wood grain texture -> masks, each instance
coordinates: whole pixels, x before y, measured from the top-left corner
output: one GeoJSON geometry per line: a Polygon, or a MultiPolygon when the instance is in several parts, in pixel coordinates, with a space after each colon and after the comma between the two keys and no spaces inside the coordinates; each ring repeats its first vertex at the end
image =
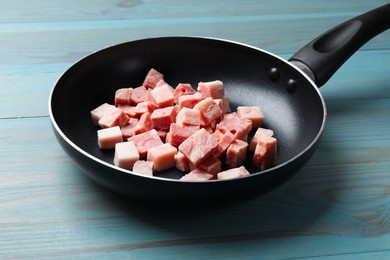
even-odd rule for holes
{"type": "Polygon", "coordinates": [[[382,1],[294,1],[294,4],[284,1],[160,1],[37,1],[32,2],[2,0],[0,6],[0,150],[0,259],[238,259],[388,259],[390,255],[390,36],[388,31],[371,41],[352,57],[321,90],[327,104],[328,116],[327,124],[317,151],[305,167],[289,181],[271,193],[249,200],[222,206],[196,208],[186,205],[175,208],[157,205],[149,205],[119,197],[97,186],[84,175],[59,146],[52,133],[47,107],[49,93],[57,78],[73,63],[83,56],[108,45],[140,38],[171,35],[197,35],[219,37],[246,43],[274,52],[287,59],[302,46],[319,34],[342,21],[386,2],[382,1]]]}

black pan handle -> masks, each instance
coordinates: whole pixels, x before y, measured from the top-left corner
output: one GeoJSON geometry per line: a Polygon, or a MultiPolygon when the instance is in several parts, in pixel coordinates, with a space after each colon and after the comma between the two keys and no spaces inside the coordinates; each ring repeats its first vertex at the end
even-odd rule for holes
{"type": "Polygon", "coordinates": [[[291,57],[289,61],[304,71],[310,77],[314,80],[318,87],[323,86],[341,66],[349,58],[362,46],[368,41],[377,35],[390,28],[390,4],[386,4],[345,22],[341,24],[321,35],[309,43],[291,57]]]}

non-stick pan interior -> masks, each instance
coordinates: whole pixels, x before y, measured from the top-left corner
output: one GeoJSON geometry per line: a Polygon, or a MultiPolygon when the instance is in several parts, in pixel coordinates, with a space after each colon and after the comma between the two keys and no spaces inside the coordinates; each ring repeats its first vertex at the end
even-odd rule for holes
{"type": "MultiPolygon", "coordinates": [[[[103,151],[98,148],[96,131],[98,127],[93,124],[90,115],[90,111],[105,102],[113,104],[115,91],[119,88],[128,87],[137,87],[141,85],[148,70],[154,68],[163,73],[167,82],[174,87],[179,83],[190,83],[195,89],[199,81],[209,81],[218,79],[224,82],[225,94],[229,97],[232,110],[239,106],[261,106],[265,116],[263,127],[273,129],[278,140],[278,165],[286,163],[299,155],[317,138],[323,126],[325,114],[322,98],[315,86],[304,76],[286,62],[273,55],[255,48],[230,42],[211,39],[186,37],[168,37],[135,41],[114,46],[95,53],[83,59],[70,68],[59,80],[52,93],[51,107],[54,120],[62,132],[77,146],[97,158],[112,164],[113,151],[103,151]]],[[[175,169],[158,174],[163,177],[178,178],[183,174],[175,169]]],[[[252,166],[250,153],[245,164],[251,173],[259,171],[252,166]]]]}

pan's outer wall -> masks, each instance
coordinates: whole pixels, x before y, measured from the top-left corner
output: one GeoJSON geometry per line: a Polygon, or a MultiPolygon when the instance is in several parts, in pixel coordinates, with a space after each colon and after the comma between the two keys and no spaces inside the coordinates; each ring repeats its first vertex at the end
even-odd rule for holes
{"type": "Polygon", "coordinates": [[[279,185],[301,168],[313,153],[324,126],[326,115],[325,105],[319,91],[310,80],[286,62],[262,50],[231,42],[213,39],[186,37],[168,37],[142,40],[117,45],[92,54],[76,63],[59,79],[52,92],[49,107],[54,130],[59,141],[65,150],[93,180],[110,189],[123,194],[144,198],[168,200],[176,199],[217,197],[229,194],[237,194],[246,191],[265,192],[279,185]],[[176,179],[183,174],[175,169],[157,174],[158,178],[149,178],[126,172],[112,166],[113,152],[100,150],[97,146],[96,133],[97,128],[90,119],[90,111],[103,103],[113,103],[114,93],[119,88],[140,86],[147,71],[152,67],[162,72],[167,82],[173,86],[179,83],[190,83],[196,88],[198,81],[222,80],[225,85],[225,94],[229,97],[231,107],[234,111],[239,106],[259,105],[266,116],[263,127],[273,129],[278,140],[278,166],[261,174],[253,167],[250,152],[244,166],[253,174],[248,178],[231,181],[213,181],[209,183],[187,183],[159,178],[164,177],[176,179]],[[271,69],[276,69],[277,73],[270,75],[271,69]],[[161,194],[156,196],[156,191],[161,194]]]}

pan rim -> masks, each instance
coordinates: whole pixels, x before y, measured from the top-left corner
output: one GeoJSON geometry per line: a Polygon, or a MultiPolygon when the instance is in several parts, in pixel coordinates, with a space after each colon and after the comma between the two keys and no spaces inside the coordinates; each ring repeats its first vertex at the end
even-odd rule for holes
{"type": "Polygon", "coordinates": [[[50,92],[48,102],[48,110],[51,123],[55,130],[65,142],[78,152],[99,164],[110,168],[120,174],[130,175],[129,174],[139,177],[146,178],[155,181],[164,181],[182,183],[198,183],[195,185],[202,185],[205,183],[218,183],[236,181],[242,179],[253,178],[257,176],[272,172],[289,164],[296,160],[317,144],[325,128],[327,115],[327,109],[325,101],[319,89],[310,77],[303,72],[298,67],[279,56],[266,50],[247,44],[236,41],[214,37],[196,36],[178,35],[176,36],[164,36],[143,38],[122,42],[105,47],[92,52],[78,59],[74,63],[58,76],[50,92]],[[239,178],[223,180],[193,181],[185,181],[156,176],[151,176],[145,175],[121,168],[100,159],[92,155],[78,146],[78,145],[69,139],[61,129],[58,124],[53,113],[52,104],[53,97],[58,85],[64,76],[81,62],[92,57],[98,53],[106,51],[109,49],[135,42],[148,41],[153,41],[165,39],[189,39],[208,40],[232,44],[262,52],[275,58],[293,68],[305,78],[312,86],[320,99],[323,109],[323,116],[320,128],[316,136],[306,148],[288,160],[273,167],[265,170],[252,173],[250,175],[239,178]]]}

